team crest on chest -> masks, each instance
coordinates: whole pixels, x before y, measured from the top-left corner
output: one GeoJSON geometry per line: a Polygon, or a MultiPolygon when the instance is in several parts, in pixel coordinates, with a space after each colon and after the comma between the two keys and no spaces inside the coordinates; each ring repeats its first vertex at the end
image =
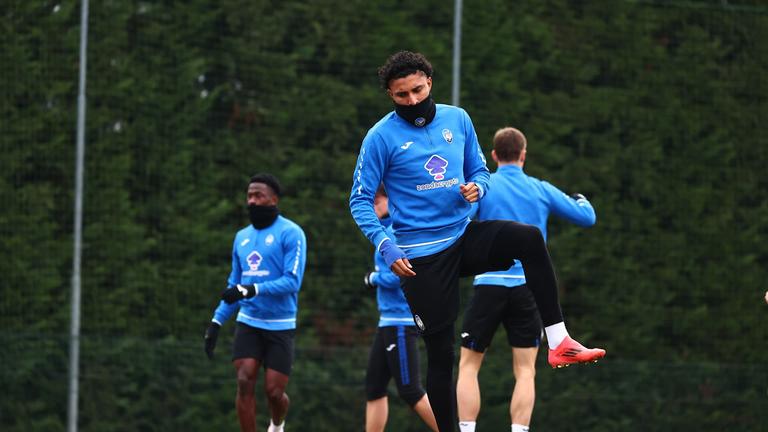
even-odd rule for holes
{"type": "Polygon", "coordinates": [[[266,237],[265,242],[265,243],[268,247],[269,246],[274,242],[274,236],[271,234],[270,234],[266,237]]]}
{"type": "Polygon", "coordinates": [[[452,132],[448,129],[447,128],[442,130],[442,135],[445,140],[447,143],[451,143],[453,141],[453,137],[452,132]]]}

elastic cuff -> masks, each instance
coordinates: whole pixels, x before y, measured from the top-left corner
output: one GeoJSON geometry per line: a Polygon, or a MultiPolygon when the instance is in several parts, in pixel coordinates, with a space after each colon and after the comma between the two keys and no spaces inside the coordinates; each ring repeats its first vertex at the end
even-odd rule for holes
{"type": "Polygon", "coordinates": [[[483,198],[485,192],[483,187],[480,185],[476,183],[476,185],[478,188],[478,194],[479,192],[478,200],[483,198]]]}
{"type": "Polygon", "coordinates": [[[388,237],[386,237],[380,241],[376,248],[377,251],[380,252],[381,252],[381,247],[384,242],[388,240],[390,241],[392,240],[388,237]]]}
{"type": "Polygon", "coordinates": [[[258,296],[259,294],[259,289],[258,284],[253,283],[255,284],[253,284],[255,291],[255,292],[254,296],[258,296]]]}

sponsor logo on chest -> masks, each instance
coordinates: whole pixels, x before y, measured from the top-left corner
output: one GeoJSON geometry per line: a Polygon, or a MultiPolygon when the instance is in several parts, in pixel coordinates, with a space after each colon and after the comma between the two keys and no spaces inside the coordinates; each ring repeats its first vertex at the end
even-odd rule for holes
{"type": "Polygon", "coordinates": [[[455,177],[448,179],[445,178],[449,164],[448,160],[438,155],[432,154],[426,161],[423,166],[425,169],[434,180],[430,183],[416,185],[416,189],[419,191],[431,190],[441,188],[449,188],[459,183],[459,179],[455,177]]]}
{"type": "Polygon", "coordinates": [[[256,249],[247,255],[246,259],[248,267],[248,269],[241,274],[248,276],[266,276],[271,273],[267,270],[258,270],[263,261],[263,257],[256,249]]]}

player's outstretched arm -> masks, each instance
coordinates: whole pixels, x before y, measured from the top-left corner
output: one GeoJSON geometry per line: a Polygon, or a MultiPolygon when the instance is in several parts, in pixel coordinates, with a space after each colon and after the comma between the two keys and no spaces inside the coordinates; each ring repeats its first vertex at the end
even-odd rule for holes
{"type": "Polygon", "coordinates": [[[589,200],[582,194],[576,193],[568,195],[549,183],[543,181],[541,183],[552,213],[555,215],[579,226],[588,227],[595,225],[596,221],[596,212],[589,200]]]}

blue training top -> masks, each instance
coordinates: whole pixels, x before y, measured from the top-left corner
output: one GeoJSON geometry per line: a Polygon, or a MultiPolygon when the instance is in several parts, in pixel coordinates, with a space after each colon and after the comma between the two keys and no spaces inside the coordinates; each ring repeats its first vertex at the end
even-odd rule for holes
{"type": "MultiPolygon", "coordinates": [[[[400,285],[400,278],[392,272],[385,262],[383,256],[379,253],[375,251],[374,256],[375,272],[372,282],[377,286],[377,302],[380,315],[378,327],[397,326],[416,326],[413,317],[400,285]]],[[[395,238],[391,228],[390,220],[388,218],[382,220],[387,235],[394,240],[395,238]]]]}
{"type": "MultiPolygon", "coordinates": [[[[577,225],[587,227],[596,224],[596,215],[594,209],[588,200],[584,199],[575,200],[551,184],[525,174],[522,168],[515,165],[505,165],[498,168],[497,172],[491,175],[490,181],[491,185],[490,190],[477,206],[476,220],[511,220],[536,226],[540,229],[545,240],[547,239],[547,221],[550,213],[563,218],[577,225]]],[[[526,283],[522,265],[517,261],[509,270],[476,275],[473,285],[498,285],[512,287],[526,283]]]]}
{"type": "Polygon", "coordinates": [[[461,236],[469,222],[471,206],[459,192],[459,184],[474,182],[481,188],[480,197],[488,191],[489,172],[470,118],[462,108],[437,103],[434,120],[422,128],[409,124],[393,111],[386,115],[369,130],[362,144],[354,174],[350,202],[352,216],[362,231],[378,250],[385,239],[389,238],[373,209],[373,199],[378,186],[383,182],[389,197],[389,209],[398,246],[411,258],[429,255],[445,249],[461,236]]]}
{"type": "Polygon", "coordinates": [[[235,237],[232,252],[232,268],[228,281],[228,286],[257,284],[259,295],[229,305],[221,301],[214,314],[213,321],[221,324],[228,320],[235,310],[240,309],[236,320],[253,327],[270,330],[282,330],[295,329],[299,293],[305,268],[306,252],[306,238],[304,232],[297,224],[279,215],[273,224],[263,229],[257,229],[250,225],[240,230],[235,237]]]}

